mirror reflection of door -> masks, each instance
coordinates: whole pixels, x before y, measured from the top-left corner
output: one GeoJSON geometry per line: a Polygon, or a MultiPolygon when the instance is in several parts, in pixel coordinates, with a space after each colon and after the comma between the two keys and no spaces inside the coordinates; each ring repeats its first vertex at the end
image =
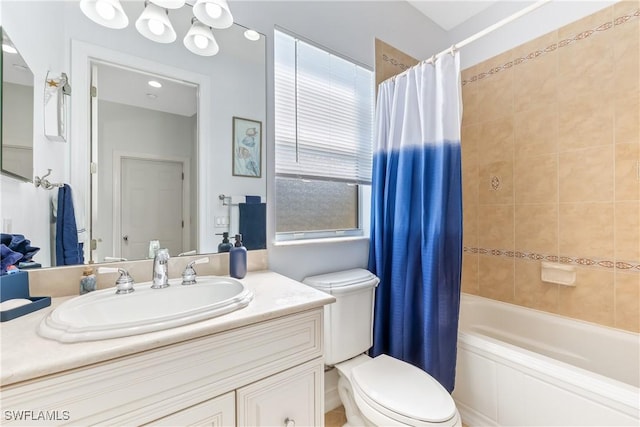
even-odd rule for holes
{"type": "Polygon", "coordinates": [[[195,198],[197,130],[197,86],[113,64],[95,62],[92,75],[95,98],[92,103],[92,170],[91,191],[92,221],[91,225],[92,259],[95,263],[119,259],[142,259],[149,256],[149,242],[158,239],[161,247],[167,247],[172,256],[196,248],[196,224],[192,218],[196,213],[190,200],[195,198]]]}
{"type": "Polygon", "coordinates": [[[121,257],[128,259],[143,259],[149,254],[149,241],[157,240],[174,255],[184,252],[182,227],[183,221],[183,205],[175,201],[182,200],[183,194],[183,166],[182,162],[125,158],[121,159],[121,226],[122,238],[120,242],[121,248],[121,257]]]}

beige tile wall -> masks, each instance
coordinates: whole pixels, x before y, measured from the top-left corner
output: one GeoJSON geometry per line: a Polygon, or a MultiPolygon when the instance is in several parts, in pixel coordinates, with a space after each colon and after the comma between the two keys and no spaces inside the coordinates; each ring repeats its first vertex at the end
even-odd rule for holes
{"type": "Polygon", "coordinates": [[[464,109],[462,135],[464,228],[463,291],[575,318],[637,332],[640,326],[640,1],[623,1],[463,71],[463,101],[464,109]],[[541,282],[540,271],[543,260],[575,265],[577,272],[576,287],[567,287],[541,282]]]}

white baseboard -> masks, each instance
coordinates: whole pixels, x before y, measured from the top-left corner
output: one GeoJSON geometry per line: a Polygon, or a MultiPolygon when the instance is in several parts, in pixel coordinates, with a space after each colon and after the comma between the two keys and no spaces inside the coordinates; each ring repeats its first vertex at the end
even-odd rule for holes
{"type": "Polygon", "coordinates": [[[457,401],[455,401],[456,406],[460,415],[465,426],[472,427],[476,426],[481,427],[489,426],[496,427],[498,426],[495,421],[489,418],[466,405],[457,401]]]}

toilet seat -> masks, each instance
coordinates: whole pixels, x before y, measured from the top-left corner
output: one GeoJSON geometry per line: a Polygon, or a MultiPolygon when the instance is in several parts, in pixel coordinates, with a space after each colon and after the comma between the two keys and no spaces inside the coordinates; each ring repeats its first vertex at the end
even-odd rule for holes
{"type": "Polygon", "coordinates": [[[381,355],[355,367],[351,371],[351,380],[356,401],[360,401],[360,408],[365,416],[372,418],[385,416],[401,424],[413,426],[438,425],[452,425],[457,424],[457,412],[454,401],[448,392],[430,375],[418,368],[407,363],[385,355],[381,355]]]}

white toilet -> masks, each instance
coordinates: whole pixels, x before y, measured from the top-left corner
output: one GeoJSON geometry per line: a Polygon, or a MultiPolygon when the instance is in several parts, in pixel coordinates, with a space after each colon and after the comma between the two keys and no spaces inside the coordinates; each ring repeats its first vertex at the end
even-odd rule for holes
{"type": "Polygon", "coordinates": [[[461,419],[450,393],[431,376],[419,368],[386,355],[371,358],[363,353],[372,346],[373,324],[373,307],[376,287],[380,279],[365,269],[355,269],[305,278],[304,283],[334,296],[337,301],[325,307],[325,364],[335,366],[339,374],[338,390],[347,416],[347,426],[461,426],[461,419]]]}

